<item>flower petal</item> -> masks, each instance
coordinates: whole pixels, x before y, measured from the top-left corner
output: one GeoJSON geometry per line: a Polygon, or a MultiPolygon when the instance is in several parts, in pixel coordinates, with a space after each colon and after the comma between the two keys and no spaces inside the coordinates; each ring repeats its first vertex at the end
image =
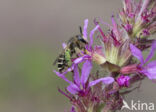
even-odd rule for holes
{"type": "Polygon", "coordinates": [[[62,43],[63,50],[64,49],[68,46],[67,45],[66,43],[62,43]]]}
{"type": "Polygon", "coordinates": [[[144,73],[148,78],[152,80],[152,79],[156,79],[156,60],[151,62],[150,62],[146,67],[143,71],[142,69],[142,73],[144,73]]]}
{"type": "Polygon", "coordinates": [[[128,87],[129,86],[129,82],[130,78],[131,77],[122,75],[121,76],[117,78],[117,81],[120,86],[123,86],[128,87]]]}
{"type": "MultiPolygon", "coordinates": [[[[107,38],[102,30],[100,26],[99,27],[98,29],[102,36],[104,40],[107,39],[107,38]]],[[[94,24],[97,25],[99,24],[99,21],[98,23],[97,18],[94,19],[94,24]]]]}
{"type": "Polygon", "coordinates": [[[67,79],[64,75],[65,74],[62,74],[54,70],[53,72],[55,72],[57,76],[61,78],[67,82],[67,83],[72,84],[72,82],[67,79]]]}
{"type": "Polygon", "coordinates": [[[144,64],[144,61],[143,56],[141,50],[136,47],[132,44],[130,44],[130,47],[132,55],[136,57],[141,63],[142,64],[144,64]]]}
{"type": "Polygon", "coordinates": [[[86,59],[90,59],[92,57],[88,55],[84,55],[84,56],[77,58],[73,61],[73,65],[74,65],[78,64],[82,62],[86,59]]]}
{"type": "Polygon", "coordinates": [[[151,50],[145,61],[145,63],[149,61],[153,56],[156,49],[156,41],[155,41],[152,43],[151,50]]]}
{"type": "Polygon", "coordinates": [[[78,65],[75,65],[74,70],[74,80],[77,85],[80,86],[80,79],[79,74],[78,65]]]}
{"type": "Polygon", "coordinates": [[[111,25],[103,21],[104,20],[100,17],[96,19],[99,19],[99,22],[104,25],[105,25],[111,29],[113,28],[111,25]]]}
{"type": "Polygon", "coordinates": [[[89,83],[89,87],[93,86],[100,82],[103,82],[103,84],[112,84],[110,83],[114,82],[114,78],[110,77],[106,77],[102,78],[92,81],[89,83]]]}
{"type": "Polygon", "coordinates": [[[74,64],[76,64],[80,63],[84,60],[84,56],[82,57],[80,57],[74,60],[74,64]]]}
{"type": "MultiPolygon", "coordinates": [[[[84,56],[77,58],[74,60],[72,66],[70,67],[64,72],[63,71],[62,75],[68,74],[67,73],[72,71],[75,67],[75,65],[76,65],[82,62],[86,59],[90,59],[91,57],[88,55],[84,55],[84,56]]],[[[56,72],[55,71],[55,73],[56,73],[56,72]]]]}
{"type": "Polygon", "coordinates": [[[88,19],[85,19],[84,23],[83,32],[84,39],[87,40],[87,34],[88,36],[87,31],[88,23],[88,19]]]}
{"type": "Polygon", "coordinates": [[[74,105],[73,107],[72,105],[70,112],[76,112],[74,105]]]}
{"type": "Polygon", "coordinates": [[[87,82],[90,72],[92,68],[92,64],[90,60],[86,60],[84,64],[83,64],[81,76],[81,83],[85,89],[85,83],[87,82]]]}
{"type": "Polygon", "coordinates": [[[151,68],[156,66],[156,60],[153,61],[146,65],[147,68],[151,68]]]}
{"type": "Polygon", "coordinates": [[[99,27],[99,25],[97,25],[90,33],[90,39],[89,46],[90,50],[93,44],[93,36],[95,32],[99,27]]]}
{"type": "Polygon", "coordinates": [[[67,89],[71,94],[75,94],[79,92],[80,90],[77,85],[76,86],[73,82],[73,84],[70,84],[67,88],[67,89]]]}
{"type": "Polygon", "coordinates": [[[112,14],[112,22],[113,28],[113,32],[116,36],[117,40],[119,40],[120,35],[119,34],[118,27],[114,19],[114,16],[112,14]]]}

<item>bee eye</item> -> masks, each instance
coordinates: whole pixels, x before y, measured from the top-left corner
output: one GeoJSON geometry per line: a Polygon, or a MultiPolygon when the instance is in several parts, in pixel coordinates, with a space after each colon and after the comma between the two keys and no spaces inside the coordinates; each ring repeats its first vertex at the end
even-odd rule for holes
{"type": "Polygon", "coordinates": [[[81,40],[83,38],[79,35],[77,35],[78,40],[81,40]]]}
{"type": "Polygon", "coordinates": [[[87,43],[83,38],[81,35],[78,35],[77,37],[79,41],[84,42],[82,43],[87,43]]]}

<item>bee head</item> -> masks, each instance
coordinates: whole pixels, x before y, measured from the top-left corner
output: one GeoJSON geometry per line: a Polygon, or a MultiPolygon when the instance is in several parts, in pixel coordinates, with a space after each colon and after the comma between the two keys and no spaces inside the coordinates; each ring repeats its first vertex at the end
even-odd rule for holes
{"type": "Polygon", "coordinates": [[[87,41],[81,36],[83,35],[77,35],[76,37],[78,40],[79,41],[83,43],[87,44],[87,41]]]}

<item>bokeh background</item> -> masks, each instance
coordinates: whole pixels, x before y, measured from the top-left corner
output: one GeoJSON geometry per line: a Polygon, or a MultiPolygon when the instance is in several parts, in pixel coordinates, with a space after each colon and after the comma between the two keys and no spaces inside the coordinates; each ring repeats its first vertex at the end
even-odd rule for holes
{"type": "MultiPolygon", "coordinates": [[[[62,49],[61,44],[72,36],[79,33],[78,26],[83,25],[84,19],[88,18],[90,21],[89,25],[90,29],[93,28],[93,22],[94,17],[102,17],[105,22],[111,23],[110,18],[113,13],[115,14],[121,8],[122,4],[122,0],[1,0],[0,3],[0,112],[62,112],[70,107],[68,99],[66,98],[57,91],[57,86],[62,88],[67,85],[52,72],[55,68],[52,64],[59,53],[62,49]]],[[[155,84],[148,80],[144,80],[142,85],[140,89],[133,92],[126,97],[126,101],[130,101],[131,99],[138,100],[142,102],[154,102],[156,107],[156,84],[155,84]]]]}

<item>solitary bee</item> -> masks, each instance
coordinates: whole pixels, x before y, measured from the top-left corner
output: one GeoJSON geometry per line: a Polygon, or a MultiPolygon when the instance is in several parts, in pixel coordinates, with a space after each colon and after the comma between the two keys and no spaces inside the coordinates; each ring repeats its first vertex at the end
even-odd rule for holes
{"type": "Polygon", "coordinates": [[[54,64],[54,66],[57,62],[58,71],[61,73],[65,71],[66,69],[70,67],[72,63],[71,60],[79,56],[77,55],[82,51],[86,52],[85,51],[85,46],[89,43],[83,38],[81,26],[80,29],[80,34],[73,37],[68,40],[67,45],[63,51],[58,57],[55,61],[54,64]]]}

